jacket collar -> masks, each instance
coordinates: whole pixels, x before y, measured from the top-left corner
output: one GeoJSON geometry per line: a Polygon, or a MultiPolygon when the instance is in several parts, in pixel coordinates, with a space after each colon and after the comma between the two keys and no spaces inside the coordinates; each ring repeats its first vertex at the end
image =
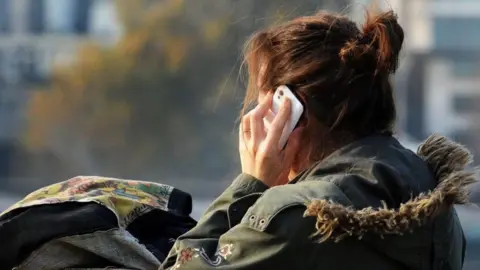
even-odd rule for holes
{"type": "MultiPolygon", "coordinates": [[[[431,191],[420,195],[400,205],[399,209],[391,209],[386,206],[376,209],[372,208],[356,209],[325,200],[314,200],[308,206],[304,216],[316,217],[317,235],[321,236],[320,242],[329,239],[338,241],[348,236],[354,236],[360,238],[367,233],[373,233],[381,235],[388,234],[402,234],[424,224],[444,211],[449,209],[455,204],[468,204],[468,197],[467,186],[475,181],[474,172],[466,170],[467,165],[471,163],[473,157],[466,148],[442,136],[432,134],[419,148],[417,153],[431,168],[437,181],[437,186],[431,191]]],[[[356,142],[327,157],[330,159],[354,147],[356,142]]],[[[376,138],[368,138],[368,140],[376,138]]]]}

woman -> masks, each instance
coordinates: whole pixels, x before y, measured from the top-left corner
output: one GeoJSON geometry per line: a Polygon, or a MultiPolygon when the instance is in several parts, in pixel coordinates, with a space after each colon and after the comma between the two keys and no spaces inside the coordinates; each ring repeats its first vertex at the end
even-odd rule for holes
{"type": "Polygon", "coordinates": [[[163,265],[165,269],[376,269],[462,269],[465,244],[462,230],[452,204],[466,202],[464,186],[473,181],[472,175],[463,169],[471,157],[466,150],[442,137],[431,137],[420,149],[418,155],[404,148],[392,135],[396,112],[389,76],[396,70],[404,35],[394,13],[390,12],[378,14],[367,14],[367,19],[361,30],[350,20],[337,14],[323,13],[312,16],[298,18],[282,25],[258,32],[249,42],[246,51],[249,79],[245,107],[258,99],[259,104],[242,118],[239,143],[242,173],[233,183],[208,209],[196,227],[178,239],[163,265]],[[272,93],[279,85],[288,85],[302,101],[305,106],[305,112],[299,124],[290,137],[285,150],[278,149],[278,140],[290,113],[290,102],[286,99],[280,112],[266,130],[263,120],[271,105],[272,93]]]}

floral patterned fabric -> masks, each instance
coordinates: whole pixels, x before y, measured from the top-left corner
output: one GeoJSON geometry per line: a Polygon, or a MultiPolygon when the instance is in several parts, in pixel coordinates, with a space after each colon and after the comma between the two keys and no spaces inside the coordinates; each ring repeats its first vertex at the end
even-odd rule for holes
{"type": "Polygon", "coordinates": [[[2,215],[13,210],[23,208],[39,205],[52,204],[56,204],[68,202],[96,202],[110,209],[117,216],[120,227],[126,227],[136,218],[154,209],[158,209],[168,211],[168,204],[173,187],[157,183],[129,180],[92,176],[79,176],[66,181],[48,186],[35,191],[5,211],[2,215]]]}

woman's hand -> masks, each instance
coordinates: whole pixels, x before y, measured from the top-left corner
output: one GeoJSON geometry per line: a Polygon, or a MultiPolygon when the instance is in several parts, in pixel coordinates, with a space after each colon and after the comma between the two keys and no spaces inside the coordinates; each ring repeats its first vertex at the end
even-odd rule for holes
{"type": "Polygon", "coordinates": [[[291,102],[285,97],[280,110],[266,131],[263,119],[271,108],[272,98],[272,93],[269,93],[256,108],[245,115],[242,119],[240,127],[239,140],[239,149],[242,168],[242,172],[251,175],[265,183],[268,187],[285,184],[288,182],[287,176],[299,147],[301,128],[296,128],[290,136],[286,146],[283,150],[279,148],[279,141],[283,130],[288,120],[291,113],[291,102]]]}

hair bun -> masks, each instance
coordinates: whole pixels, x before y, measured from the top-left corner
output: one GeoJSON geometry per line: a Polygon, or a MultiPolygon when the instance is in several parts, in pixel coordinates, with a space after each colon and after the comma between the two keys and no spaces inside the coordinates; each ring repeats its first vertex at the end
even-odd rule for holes
{"type": "Polygon", "coordinates": [[[398,67],[398,60],[404,39],[404,32],[402,28],[398,23],[398,17],[393,11],[390,11],[378,14],[374,14],[367,12],[366,20],[357,36],[348,41],[340,51],[339,56],[344,63],[353,61],[359,64],[367,57],[371,60],[375,60],[375,73],[394,73],[398,67]]]}

